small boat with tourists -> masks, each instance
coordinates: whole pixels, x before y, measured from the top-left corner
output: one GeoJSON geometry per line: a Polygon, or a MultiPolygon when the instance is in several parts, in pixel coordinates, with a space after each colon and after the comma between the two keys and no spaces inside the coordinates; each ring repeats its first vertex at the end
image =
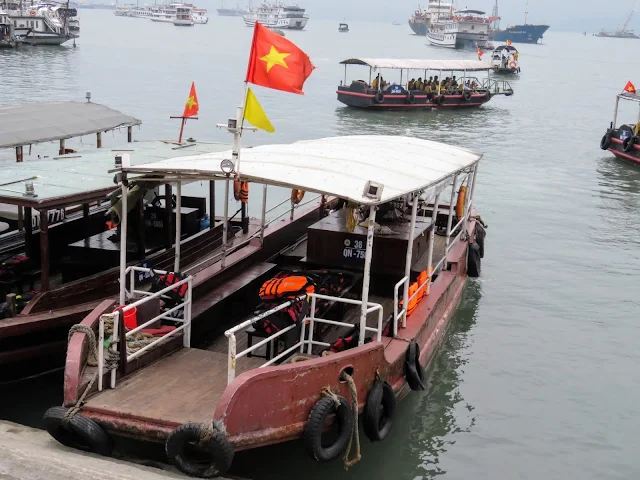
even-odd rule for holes
{"type": "Polygon", "coordinates": [[[635,91],[635,87],[629,81],[624,92],[617,95],[615,105],[613,119],[608,128],[600,143],[600,148],[613,153],[616,157],[632,161],[636,163],[640,163],[640,120],[634,123],[622,124],[618,125],[618,118],[620,101],[635,103],[639,111],[638,118],[640,119],[640,96],[635,91]]]}
{"type": "MultiPolygon", "coordinates": [[[[468,277],[480,276],[486,227],[473,208],[480,153],[431,141],[399,136],[364,135],[329,138],[246,149],[214,153],[132,165],[124,161],[113,170],[126,199],[128,181],[173,184],[179,201],[182,183],[207,180],[229,184],[236,181],[263,188],[262,215],[252,245],[259,252],[270,235],[265,229],[266,200],[272,186],[291,188],[291,206],[311,191],[321,196],[312,221],[270,253],[227,272],[226,281],[205,285],[197,272],[186,272],[178,255],[166,272],[120,262],[120,296],[100,305],[71,331],[66,363],[63,406],[51,407],[44,415],[46,430],[64,445],[109,455],[116,437],[164,443],[168,458],[182,472],[195,477],[209,478],[223,474],[231,467],[235,452],[302,438],[311,457],[323,463],[342,457],[348,466],[359,460],[359,417],[370,441],[383,441],[392,428],[397,402],[414,390],[426,389],[426,369],[443,339],[468,277]],[[141,336],[139,332],[151,327],[162,333],[155,337],[141,336]],[[359,167],[344,175],[346,162],[359,167]],[[325,432],[326,422],[334,423],[334,432],[325,432]],[[357,452],[348,457],[352,438],[357,452]]],[[[123,216],[122,235],[126,237],[128,218],[123,216]]]]}
{"type": "Polygon", "coordinates": [[[338,32],[345,33],[349,32],[349,27],[347,23],[340,23],[338,28],[338,32]]]}
{"type": "Polygon", "coordinates": [[[336,93],[338,101],[346,105],[359,108],[382,110],[400,110],[446,108],[466,108],[479,106],[489,101],[496,95],[511,96],[514,92],[508,81],[491,79],[488,72],[492,69],[490,63],[474,60],[443,60],[350,58],[341,62],[345,67],[344,80],[340,82],[336,93]],[[369,66],[369,81],[359,80],[347,81],[347,65],[369,66]],[[388,83],[380,74],[375,78],[371,79],[373,70],[381,71],[387,69],[400,71],[399,82],[388,83]],[[472,74],[486,71],[486,78],[480,80],[472,74]],[[420,74],[417,80],[410,77],[412,71],[420,74]]]}
{"type": "Polygon", "coordinates": [[[511,45],[508,44],[504,45],[500,45],[493,50],[491,54],[491,63],[494,73],[511,75],[514,74],[519,74],[521,71],[519,63],[519,53],[517,49],[511,45]]]}

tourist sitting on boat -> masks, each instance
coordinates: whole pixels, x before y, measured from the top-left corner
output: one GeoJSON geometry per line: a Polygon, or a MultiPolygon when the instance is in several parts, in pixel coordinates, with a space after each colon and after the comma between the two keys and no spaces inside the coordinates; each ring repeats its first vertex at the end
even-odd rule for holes
{"type": "Polygon", "coordinates": [[[454,88],[458,86],[458,83],[456,79],[456,76],[453,76],[451,82],[452,87],[454,87],[454,88]]]}
{"type": "Polygon", "coordinates": [[[372,89],[378,89],[378,87],[380,84],[380,74],[378,74],[374,79],[371,84],[372,89]]]}
{"type": "Polygon", "coordinates": [[[439,93],[439,83],[438,76],[435,76],[433,82],[432,80],[431,88],[432,86],[432,91],[436,93],[439,93]]]}
{"type": "Polygon", "coordinates": [[[407,90],[411,90],[415,89],[415,84],[416,82],[414,78],[413,78],[408,82],[407,89],[407,90]]]}

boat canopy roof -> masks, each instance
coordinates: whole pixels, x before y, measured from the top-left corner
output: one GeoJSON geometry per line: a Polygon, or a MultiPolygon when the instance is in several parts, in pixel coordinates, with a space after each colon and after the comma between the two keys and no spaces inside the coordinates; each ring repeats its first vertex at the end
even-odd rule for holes
{"type": "MultiPolygon", "coordinates": [[[[415,191],[424,190],[433,196],[443,190],[450,181],[451,176],[478,162],[482,155],[469,150],[432,141],[402,136],[359,135],[324,138],[315,140],[301,141],[286,145],[268,145],[244,149],[240,152],[239,175],[242,180],[314,192],[339,197],[363,205],[381,204],[415,191]],[[371,198],[364,194],[369,181],[382,185],[381,198],[371,198]]],[[[221,168],[221,161],[231,158],[231,151],[170,159],[150,164],[138,164],[122,170],[141,175],[138,179],[153,178],[162,175],[163,180],[193,181],[216,178],[228,178],[221,168]]]]}
{"type": "Polygon", "coordinates": [[[507,50],[509,52],[518,52],[516,48],[510,45],[500,45],[494,49],[494,52],[499,52],[503,50],[507,50]]]}
{"type": "Polygon", "coordinates": [[[99,199],[118,188],[114,181],[114,174],[108,172],[115,167],[115,155],[128,153],[132,164],[155,162],[177,156],[182,156],[189,152],[195,154],[214,151],[228,150],[229,145],[212,143],[192,143],[180,146],[173,142],[153,141],[127,143],[119,147],[97,149],[85,152],[80,152],[42,160],[3,164],[2,180],[0,184],[0,203],[4,203],[40,209],[60,207],[99,199]],[[36,196],[25,196],[26,182],[32,182],[36,196]]]}
{"type": "Polygon", "coordinates": [[[459,71],[486,71],[492,68],[484,62],[475,60],[439,60],[417,59],[397,59],[352,58],[341,61],[340,64],[351,65],[362,65],[369,66],[375,69],[407,69],[430,70],[459,71]]]}
{"type": "Polygon", "coordinates": [[[623,92],[618,95],[619,98],[626,100],[634,101],[640,103],[640,95],[632,93],[627,92],[623,92]]]}
{"type": "Polygon", "coordinates": [[[67,102],[52,102],[5,106],[0,106],[0,148],[7,148],[81,136],[94,133],[106,131],[125,126],[140,125],[141,121],[111,108],[92,102],[87,102],[65,101],[67,102]]]}

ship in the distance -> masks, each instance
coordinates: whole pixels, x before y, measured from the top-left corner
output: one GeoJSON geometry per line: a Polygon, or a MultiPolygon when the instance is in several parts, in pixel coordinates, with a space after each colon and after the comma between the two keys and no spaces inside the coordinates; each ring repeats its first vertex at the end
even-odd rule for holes
{"type": "Polygon", "coordinates": [[[443,3],[437,0],[431,0],[429,3],[428,8],[422,9],[420,4],[409,20],[409,26],[415,34],[422,36],[426,36],[432,21],[442,16],[451,14],[453,5],[450,3],[443,3]]]}
{"type": "Polygon", "coordinates": [[[544,34],[551,27],[548,25],[535,25],[527,23],[528,9],[528,2],[526,3],[525,12],[525,20],[524,24],[510,26],[503,30],[499,28],[498,2],[496,0],[492,15],[492,17],[497,18],[494,23],[494,26],[491,32],[491,39],[495,41],[502,42],[509,40],[514,43],[525,43],[536,44],[542,39],[544,34]]]}
{"type": "Polygon", "coordinates": [[[239,7],[239,4],[236,5],[236,8],[224,8],[224,5],[222,1],[221,3],[221,8],[217,9],[217,12],[219,16],[236,16],[236,17],[245,15],[248,11],[239,7]]]}
{"type": "Polygon", "coordinates": [[[599,37],[616,38],[627,38],[640,39],[640,36],[635,34],[634,30],[627,28],[637,8],[637,0],[636,1],[635,6],[629,14],[623,26],[612,32],[607,31],[603,30],[593,36],[599,37]]]}

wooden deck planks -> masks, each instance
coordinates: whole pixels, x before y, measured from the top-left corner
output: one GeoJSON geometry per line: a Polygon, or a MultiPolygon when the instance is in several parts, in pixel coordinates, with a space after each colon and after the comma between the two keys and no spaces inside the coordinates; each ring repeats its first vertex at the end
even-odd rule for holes
{"type": "MultiPolygon", "coordinates": [[[[227,384],[227,354],[191,348],[184,348],[159,361],[117,384],[115,389],[108,389],[92,397],[85,405],[89,408],[98,408],[116,413],[180,423],[197,422],[206,422],[211,419],[217,403],[227,384]]],[[[236,375],[265,363],[263,359],[250,358],[238,363],[236,375]]]]}

